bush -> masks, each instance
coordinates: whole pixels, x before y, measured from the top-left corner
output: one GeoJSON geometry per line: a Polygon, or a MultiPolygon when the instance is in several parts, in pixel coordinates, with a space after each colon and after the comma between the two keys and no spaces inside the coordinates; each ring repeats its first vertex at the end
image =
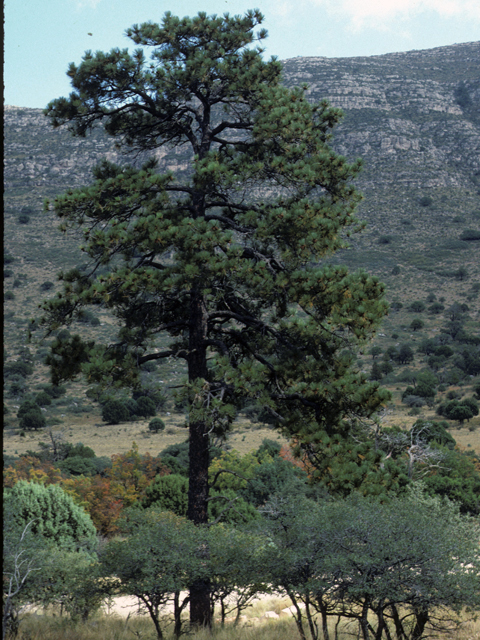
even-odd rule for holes
{"type": "Polygon", "coordinates": [[[57,399],[59,398],[66,393],[66,387],[65,387],[61,385],[55,385],[51,385],[45,386],[44,391],[46,393],[52,398],[57,399]]]}
{"type": "Polygon", "coordinates": [[[39,407],[43,407],[51,405],[52,401],[52,400],[49,394],[44,391],[41,391],[35,398],[35,402],[39,407]]]}
{"type": "Polygon", "coordinates": [[[77,550],[79,546],[85,545],[93,550],[96,545],[96,530],[88,514],[79,506],[75,504],[71,496],[65,493],[60,486],[53,484],[47,486],[37,483],[31,483],[21,480],[11,489],[4,490],[4,499],[5,509],[9,511],[19,526],[24,526],[32,520],[32,532],[40,535],[65,549],[77,550]]]}
{"type": "Polygon", "coordinates": [[[427,196],[424,196],[420,198],[419,202],[420,206],[424,207],[428,207],[432,205],[433,204],[433,200],[431,197],[427,196]]]}
{"type": "Polygon", "coordinates": [[[462,233],[460,237],[461,240],[466,241],[480,241],[480,231],[472,229],[467,229],[462,232],[462,233]]]}
{"type": "Polygon", "coordinates": [[[156,417],[152,420],[151,420],[148,426],[149,430],[154,433],[158,433],[159,431],[163,431],[165,428],[165,424],[163,420],[157,417],[156,417]]]}
{"type": "Polygon", "coordinates": [[[117,424],[123,422],[127,422],[130,416],[129,411],[125,404],[120,401],[114,400],[109,400],[104,406],[102,410],[102,420],[110,424],[117,424]]]}
{"type": "Polygon", "coordinates": [[[6,301],[10,301],[15,299],[15,296],[13,292],[11,291],[5,291],[4,294],[4,300],[6,301]]]}
{"type": "Polygon", "coordinates": [[[46,419],[42,414],[35,411],[30,411],[25,413],[20,420],[20,428],[26,431],[35,430],[35,431],[46,426],[46,419]]]}
{"type": "Polygon", "coordinates": [[[28,224],[30,221],[30,217],[26,214],[21,214],[18,219],[18,223],[21,224],[28,224]]]}
{"type": "Polygon", "coordinates": [[[424,323],[421,319],[417,318],[414,318],[411,323],[410,325],[410,329],[415,332],[416,331],[420,330],[424,327],[424,323]]]}
{"type": "Polygon", "coordinates": [[[54,283],[50,281],[45,281],[41,286],[40,284],[40,289],[43,291],[48,291],[52,289],[54,287],[54,283]]]}
{"type": "Polygon", "coordinates": [[[19,361],[14,362],[10,362],[5,364],[4,369],[4,377],[10,377],[16,375],[21,376],[24,378],[32,374],[33,372],[33,367],[31,364],[19,361]]]}
{"type": "Polygon", "coordinates": [[[408,309],[410,312],[421,313],[426,309],[425,304],[421,301],[413,301],[415,302],[411,303],[408,309]]]}
{"type": "Polygon", "coordinates": [[[20,419],[26,414],[33,411],[41,414],[41,410],[39,405],[32,398],[28,398],[21,404],[19,408],[16,416],[20,419]]]}
{"type": "Polygon", "coordinates": [[[138,411],[137,415],[144,417],[150,417],[155,416],[156,412],[155,402],[151,398],[144,396],[138,397],[137,403],[138,407],[138,411]]]}

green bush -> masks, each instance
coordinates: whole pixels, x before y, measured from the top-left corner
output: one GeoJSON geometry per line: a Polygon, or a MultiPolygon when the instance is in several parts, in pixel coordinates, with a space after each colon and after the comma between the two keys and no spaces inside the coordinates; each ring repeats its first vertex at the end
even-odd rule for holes
{"type": "Polygon", "coordinates": [[[157,417],[150,421],[150,422],[148,426],[149,430],[154,433],[157,433],[164,430],[165,428],[165,424],[163,420],[157,417]]]}
{"type": "Polygon", "coordinates": [[[421,313],[425,310],[426,306],[425,305],[422,301],[413,301],[408,308],[409,312],[421,313]]]}
{"type": "Polygon", "coordinates": [[[15,294],[11,291],[5,291],[4,294],[4,300],[6,301],[10,301],[15,299],[15,294]]]}
{"type": "Polygon", "coordinates": [[[41,407],[43,407],[51,405],[52,401],[51,396],[47,393],[45,391],[41,391],[35,398],[35,403],[41,407]]]}
{"type": "Polygon", "coordinates": [[[138,407],[137,415],[144,417],[150,417],[155,416],[156,412],[155,402],[151,398],[144,396],[140,396],[136,402],[138,407]]]}
{"type": "Polygon", "coordinates": [[[45,386],[44,391],[46,393],[52,398],[57,399],[59,398],[66,393],[66,387],[61,385],[55,385],[51,385],[45,386]]]}
{"type": "Polygon", "coordinates": [[[424,207],[428,207],[432,205],[433,204],[433,200],[431,197],[427,196],[424,196],[420,198],[419,202],[420,206],[424,207]]]}
{"type": "Polygon", "coordinates": [[[26,214],[21,214],[18,219],[18,223],[21,224],[28,224],[30,221],[30,217],[26,214]]]}
{"type": "Polygon", "coordinates": [[[41,410],[39,406],[34,399],[28,398],[21,404],[18,410],[17,414],[17,418],[21,419],[24,415],[30,412],[36,412],[41,414],[41,410]]]}
{"type": "Polygon", "coordinates": [[[460,237],[461,240],[466,241],[480,241],[480,232],[479,230],[469,229],[465,229],[462,233],[460,237]]]}
{"type": "Polygon", "coordinates": [[[25,413],[20,420],[20,428],[25,431],[37,430],[46,427],[46,419],[42,414],[35,411],[30,411],[25,413]]]}
{"type": "Polygon", "coordinates": [[[33,372],[33,366],[29,363],[18,361],[6,363],[4,367],[4,377],[8,377],[16,375],[22,376],[24,378],[32,374],[33,372]]]}
{"type": "Polygon", "coordinates": [[[40,289],[43,291],[48,291],[54,288],[54,283],[50,281],[45,281],[41,286],[40,284],[40,289]]]}
{"type": "Polygon", "coordinates": [[[123,422],[128,422],[130,415],[128,409],[123,402],[116,400],[109,400],[104,406],[102,410],[102,420],[110,424],[117,424],[123,422]]]}
{"type": "Polygon", "coordinates": [[[38,483],[31,483],[21,480],[11,489],[4,490],[4,508],[9,511],[21,527],[32,521],[32,532],[40,535],[66,549],[74,551],[81,547],[93,550],[96,545],[96,531],[89,515],[73,501],[72,497],[64,492],[60,486],[54,484],[46,486],[38,483]]]}

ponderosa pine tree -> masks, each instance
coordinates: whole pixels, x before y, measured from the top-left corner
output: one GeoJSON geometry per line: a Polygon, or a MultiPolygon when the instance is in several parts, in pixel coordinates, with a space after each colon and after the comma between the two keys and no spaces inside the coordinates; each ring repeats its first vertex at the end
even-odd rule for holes
{"type": "MultiPolygon", "coordinates": [[[[311,106],[306,97],[306,87],[291,89],[281,86],[281,63],[262,60],[262,49],[254,43],[267,37],[265,30],[253,33],[264,17],[256,10],[242,16],[206,16],[180,19],[166,12],[160,24],[135,25],[126,32],[135,43],[153,51],[148,60],[141,49],[86,53],[80,66],[71,65],[68,72],[75,92],[50,103],[45,112],[55,126],[68,124],[73,134],[82,137],[99,122],[123,149],[134,152],[130,164],[118,166],[105,161],[95,168],[92,184],[57,197],[53,205],[65,228],[82,228],[85,241],[83,249],[92,261],[88,271],[63,273],[64,289],[44,305],[44,325],[54,329],[74,321],[87,305],[102,305],[116,316],[120,328],[116,344],[102,345],[73,336],[54,344],[50,360],[55,384],[82,372],[90,384],[136,387],[141,363],[168,358],[185,360],[188,372],[183,397],[188,401],[190,457],[188,518],[199,524],[207,522],[209,446],[211,435],[225,436],[243,402],[263,405],[283,431],[312,446],[318,434],[346,428],[350,419],[372,415],[385,399],[384,392],[354,369],[354,352],[371,337],[386,311],[382,283],[362,272],[349,274],[345,267],[328,264],[328,256],[345,245],[345,236],[361,227],[353,213],[360,198],[352,184],[361,162],[349,163],[328,146],[331,133],[342,113],[323,102],[311,106]],[[154,155],[175,148],[185,154],[188,170],[176,176],[170,171],[161,174],[154,155]],[[169,348],[159,347],[160,338],[169,339],[169,348]],[[148,156],[142,167],[138,165],[139,153],[148,156]]],[[[208,584],[191,593],[191,620],[209,625],[208,584]]]]}

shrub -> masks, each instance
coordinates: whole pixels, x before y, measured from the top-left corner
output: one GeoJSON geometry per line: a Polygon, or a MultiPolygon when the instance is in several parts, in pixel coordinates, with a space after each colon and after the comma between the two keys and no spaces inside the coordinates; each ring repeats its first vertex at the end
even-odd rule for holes
{"type": "Polygon", "coordinates": [[[50,281],[45,281],[41,286],[40,284],[40,289],[43,291],[47,291],[52,289],[54,287],[54,283],[50,281]]]}
{"type": "Polygon", "coordinates": [[[12,256],[8,254],[5,254],[3,259],[4,265],[13,263],[15,260],[16,259],[12,256]]]}
{"type": "Polygon", "coordinates": [[[480,241],[480,231],[472,229],[467,229],[462,232],[462,233],[460,237],[461,240],[466,241],[480,241]]]}
{"type": "Polygon", "coordinates": [[[31,364],[19,361],[11,362],[5,364],[4,369],[4,377],[10,377],[16,375],[25,378],[33,373],[33,367],[31,364]]]}
{"type": "Polygon", "coordinates": [[[130,416],[128,409],[123,402],[116,400],[109,400],[104,406],[102,410],[102,420],[110,424],[116,424],[128,421],[130,416]]]}
{"type": "Polygon", "coordinates": [[[148,426],[149,430],[154,433],[158,433],[159,431],[163,431],[165,428],[165,424],[163,420],[157,417],[154,417],[150,422],[148,426]]]}
{"type": "Polygon", "coordinates": [[[130,418],[134,419],[133,418],[139,415],[139,411],[137,401],[132,398],[131,398],[124,401],[124,405],[125,405],[129,412],[130,418]]]}
{"type": "Polygon", "coordinates": [[[421,313],[426,309],[425,305],[426,304],[421,301],[413,301],[408,308],[409,312],[421,313]]]}
{"type": "Polygon", "coordinates": [[[379,244],[384,245],[391,244],[392,242],[392,237],[390,236],[385,236],[385,235],[379,237],[378,242],[379,244]]]}
{"type": "Polygon", "coordinates": [[[415,332],[423,328],[424,327],[424,323],[421,319],[417,318],[414,318],[411,323],[410,325],[410,329],[415,332]]]}
{"type": "Polygon", "coordinates": [[[446,308],[439,302],[435,302],[430,306],[429,306],[427,310],[429,314],[436,315],[441,313],[446,308]]]}
{"type": "Polygon", "coordinates": [[[55,385],[51,385],[45,386],[44,391],[46,393],[52,398],[57,399],[59,398],[66,393],[66,387],[62,385],[55,385]]]}
{"type": "Polygon", "coordinates": [[[52,401],[52,400],[49,394],[44,391],[42,391],[35,397],[35,401],[38,406],[43,407],[51,405],[52,401]]]}
{"type": "Polygon", "coordinates": [[[18,223],[21,224],[28,224],[30,221],[30,217],[26,214],[21,214],[18,219],[18,223]]]}
{"type": "Polygon", "coordinates": [[[42,414],[35,411],[30,411],[25,413],[20,420],[20,428],[26,431],[35,430],[35,431],[46,426],[46,422],[45,418],[42,414]]]}
{"type": "Polygon", "coordinates": [[[5,269],[3,273],[4,280],[6,278],[12,277],[13,275],[13,271],[9,269],[5,269]]]}
{"type": "Polygon", "coordinates": [[[391,274],[395,276],[400,274],[400,268],[397,264],[396,266],[394,266],[391,272],[391,274]]]}
{"type": "Polygon", "coordinates": [[[4,294],[4,300],[6,301],[10,301],[15,299],[15,296],[13,292],[11,291],[5,291],[4,294]]]}
{"type": "Polygon", "coordinates": [[[138,415],[144,417],[148,417],[155,416],[156,412],[155,402],[151,398],[144,396],[140,396],[137,401],[138,409],[138,415]]]}
{"type": "Polygon", "coordinates": [[[20,419],[27,413],[34,411],[41,414],[41,410],[39,405],[32,398],[28,398],[21,404],[16,415],[20,419]]]}
{"type": "Polygon", "coordinates": [[[432,205],[433,204],[433,200],[431,197],[427,196],[424,196],[420,198],[419,202],[420,206],[424,207],[428,207],[432,205]]]}

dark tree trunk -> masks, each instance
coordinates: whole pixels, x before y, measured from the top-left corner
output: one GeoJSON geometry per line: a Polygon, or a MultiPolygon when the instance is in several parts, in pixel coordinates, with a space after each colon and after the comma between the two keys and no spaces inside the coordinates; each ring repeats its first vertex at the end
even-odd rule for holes
{"type": "Polygon", "coordinates": [[[416,613],[416,620],[414,629],[412,633],[412,640],[420,640],[423,636],[427,622],[428,622],[429,618],[428,611],[421,610],[416,613]]]}
{"type": "MultiPolygon", "coordinates": [[[[197,525],[208,524],[208,496],[209,438],[208,429],[204,420],[189,422],[189,484],[187,518],[197,525]]],[[[188,369],[190,384],[199,379],[207,380],[207,367],[205,342],[207,334],[207,318],[205,305],[202,295],[194,289],[191,294],[189,344],[188,369]]],[[[210,583],[207,579],[195,582],[190,588],[190,622],[193,627],[211,627],[212,621],[210,602],[210,583]]],[[[203,553],[208,554],[208,550],[204,549],[203,553]]]]}

